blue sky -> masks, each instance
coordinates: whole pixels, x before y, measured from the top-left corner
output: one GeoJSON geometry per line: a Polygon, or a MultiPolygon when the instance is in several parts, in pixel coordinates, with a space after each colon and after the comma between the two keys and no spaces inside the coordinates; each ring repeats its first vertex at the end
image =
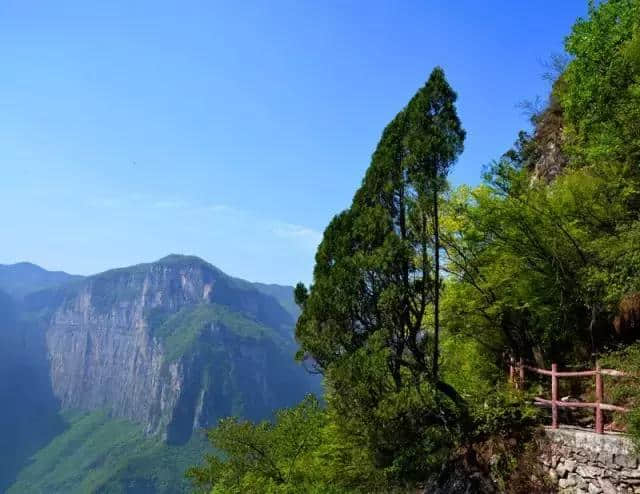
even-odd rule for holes
{"type": "Polygon", "coordinates": [[[156,259],[170,253],[197,254],[231,274],[255,281],[287,283],[311,279],[315,249],[330,218],[350,204],[383,127],[423,84],[433,67],[440,64],[459,95],[459,113],[468,134],[465,150],[451,177],[454,184],[479,182],[482,167],[507,149],[527,122],[517,102],[548,93],[542,62],[562,50],[563,40],[576,18],[586,13],[586,0],[476,1],[251,1],[239,2],[189,1],[64,1],[0,0],[0,210],[3,216],[0,244],[0,264],[28,260],[48,268],[83,274],[156,259]]]}

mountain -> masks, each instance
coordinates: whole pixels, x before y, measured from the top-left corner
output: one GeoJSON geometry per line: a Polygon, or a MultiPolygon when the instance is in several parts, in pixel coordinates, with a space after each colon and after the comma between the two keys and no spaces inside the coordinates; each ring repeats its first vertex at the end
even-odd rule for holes
{"type": "Polygon", "coordinates": [[[59,271],[48,271],[34,264],[25,262],[8,265],[0,265],[0,289],[15,298],[19,299],[30,293],[37,291],[62,285],[71,281],[82,279],[82,276],[72,275],[59,271]]]}
{"type": "MultiPolygon", "coordinates": [[[[5,316],[6,335],[13,334],[7,348],[25,348],[27,335],[31,349],[19,355],[17,360],[33,368],[39,382],[45,382],[49,387],[44,394],[52,398],[45,409],[54,410],[65,431],[53,430],[57,435],[28,468],[16,474],[22,490],[37,492],[41,488],[50,492],[68,492],[73,482],[37,487],[32,481],[43,482],[43,474],[36,474],[44,458],[60,458],[55,448],[65,444],[80,447],[78,437],[92,445],[96,440],[81,413],[96,414],[119,431],[132,427],[164,452],[166,447],[182,453],[193,445],[195,430],[214,425],[222,416],[237,415],[256,420],[270,417],[275,409],[295,404],[308,392],[319,392],[319,381],[294,362],[296,347],[293,336],[295,313],[292,309],[293,288],[254,284],[231,277],[198,257],[171,255],[156,262],[117,269],[84,278],[69,277],[66,282],[38,291],[26,290],[31,281],[14,276],[10,292],[22,294],[22,300],[11,305],[11,317],[5,316]],[[117,428],[107,420],[119,420],[117,428]]],[[[169,492],[143,478],[131,479],[127,485],[145,485],[147,490],[132,488],[124,492],[169,492]]],[[[103,440],[95,461],[104,461],[106,451],[114,455],[118,445],[103,440]]],[[[115,471],[136,476],[121,465],[115,471]]],[[[114,434],[109,437],[135,437],[128,433],[114,434]]],[[[14,400],[17,409],[29,401],[14,400]]],[[[115,480],[107,475],[102,486],[115,480]]],[[[3,423],[0,427],[10,428],[12,423],[3,423]]]]}
{"type": "Polygon", "coordinates": [[[301,312],[300,309],[296,304],[294,298],[294,288],[290,286],[286,286],[275,284],[252,283],[253,287],[259,291],[275,298],[280,304],[296,321],[301,312]]]}

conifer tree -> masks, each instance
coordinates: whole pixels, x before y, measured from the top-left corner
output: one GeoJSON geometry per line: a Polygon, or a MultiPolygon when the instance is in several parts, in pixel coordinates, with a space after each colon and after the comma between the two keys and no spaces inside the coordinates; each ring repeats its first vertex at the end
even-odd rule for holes
{"type": "Polygon", "coordinates": [[[438,377],[438,356],[440,277],[438,204],[441,193],[445,190],[447,173],[461,151],[465,135],[455,110],[456,94],[447,83],[442,69],[436,68],[425,85],[385,129],[360,188],[356,193],[351,207],[336,217],[327,228],[317,254],[313,285],[307,294],[303,287],[298,288],[303,311],[297,327],[297,335],[302,347],[323,370],[353,354],[374,336],[377,345],[381,339],[388,350],[387,367],[398,390],[408,375],[416,382],[429,373],[435,382],[438,377]],[[433,356],[428,356],[425,323],[433,303],[434,323],[433,356]]]}
{"type": "Polygon", "coordinates": [[[457,96],[446,80],[443,69],[437,67],[432,73],[427,83],[414,97],[409,104],[407,110],[409,124],[405,142],[408,153],[407,158],[410,181],[414,185],[422,207],[427,207],[426,202],[430,200],[430,213],[433,228],[434,282],[433,298],[434,312],[434,335],[432,365],[432,374],[434,379],[438,378],[440,319],[440,295],[441,287],[440,264],[440,240],[439,207],[440,196],[446,186],[446,178],[450,169],[463,149],[465,134],[457,114],[455,104],[457,96]]]}

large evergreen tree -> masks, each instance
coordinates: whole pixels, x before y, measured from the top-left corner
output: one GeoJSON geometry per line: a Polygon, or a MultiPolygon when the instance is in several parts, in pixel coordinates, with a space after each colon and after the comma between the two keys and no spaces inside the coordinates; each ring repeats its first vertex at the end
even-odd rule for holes
{"type": "MultiPolygon", "coordinates": [[[[463,149],[465,135],[455,108],[456,95],[447,82],[442,69],[436,68],[432,73],[427,83],[412,100],[408,107],[408,119],[410,123],[405,141],[408,152],[408,170],[420,201],[426,201],[420,206],[426,211],[420,217],[424,222],[430,215],[433,223],[434,287],[433,291],[434,329],[432,371],[435,380],[438,376],[440,320],[440,293],[441,289],[440,272],[440,240],[439,207],[440,195],[446,185],[446,177],[451,167],[463,149]]],[[[421,227],[426,230],[426,223],[421,227]]],[[[427,250],[424,244],[423,251],[427,250]]]]}
{"type": "Polygon", "coordinates": [[[322,370],[366,345],[372,335],[382,336],[389,350],[388,367],[397,388],[401,386],[403,367],[414,377],[430,372],[433,379],[437,379],[440,281],[439,202],[441,193],[446,187],[446,175],[462,149],[465,135],[455,110],[456,95],[447,82],[442,69],[436,68],[425,85],[385,129],[360,189],[356,193],[351,207],[333,220],[327,229],[317,255],[313,286],[308,294],[300,287],[299,299],[303,304],[303,313],[297,326],[297,335],[303,348],[322,370]],[[433,328],[432,355],[429,359],[427,321],[432,316],[433,328]]]}
{"type": "Polygon", "coordinates": [[[303,310],[296,331],[303,355],[310,357],[325,375],[329,390],[328,401],[344,422],[344,430],[357,430],[382,466],[397,464],[403,458],[407,469],[423,468],[425,462],[416,457],[438,457],[426,445],[431,444],[441,448],[448,440],[433,441],[434,434],[439,435],[448,427],[446,410],[459,398],[452,389],[438,379],[440,274],[439,259],[439,202],[446,185],[447,172],[461,151],[465,135],[455,110],[456,95],[446,81],[442,69],[436,67],[427,82],[384,130],[360,189],[356,192],[351,207],[335,217],[326,230],[317,254],[313,285],[309,291],[300,285],[295,292],[303,310]]]}

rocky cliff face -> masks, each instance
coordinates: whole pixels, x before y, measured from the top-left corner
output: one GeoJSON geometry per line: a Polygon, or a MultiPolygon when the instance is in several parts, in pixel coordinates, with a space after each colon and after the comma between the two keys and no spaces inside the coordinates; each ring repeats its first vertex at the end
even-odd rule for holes
{"type": "Polygon", "coordinates": [[[533,160],[529,165],[533,180],[541,180],[548,184],[563,172],[569,162],[563,150],[564,140],[564,117],[562,108],[558,100],[552,93],[548,107],[535,118],[535,130],[533,142],[536,149],[534,153],[533,160]]]}
{"type": "Polygon", "coordinates": [[[219,417],[236,413],[255,419],[268,416],[274,408],[290,405],[317,386],[316,381],[293,362],[294,347],[292,338],[293,318],[274,298],[262,293],[248,283],[233,279],[200,259],[180,256],[170,256],[154,263],[115,270],[78,281],[64,287],[28,296],[25,303],[30,313],[40,314],[45,338],[53,392],[64,409],[105,409],[115,416],[127,418],[142,424],[149,434],[162,434],[171,442],[186,441],[194,428],[212,425],[219,417]]]}

